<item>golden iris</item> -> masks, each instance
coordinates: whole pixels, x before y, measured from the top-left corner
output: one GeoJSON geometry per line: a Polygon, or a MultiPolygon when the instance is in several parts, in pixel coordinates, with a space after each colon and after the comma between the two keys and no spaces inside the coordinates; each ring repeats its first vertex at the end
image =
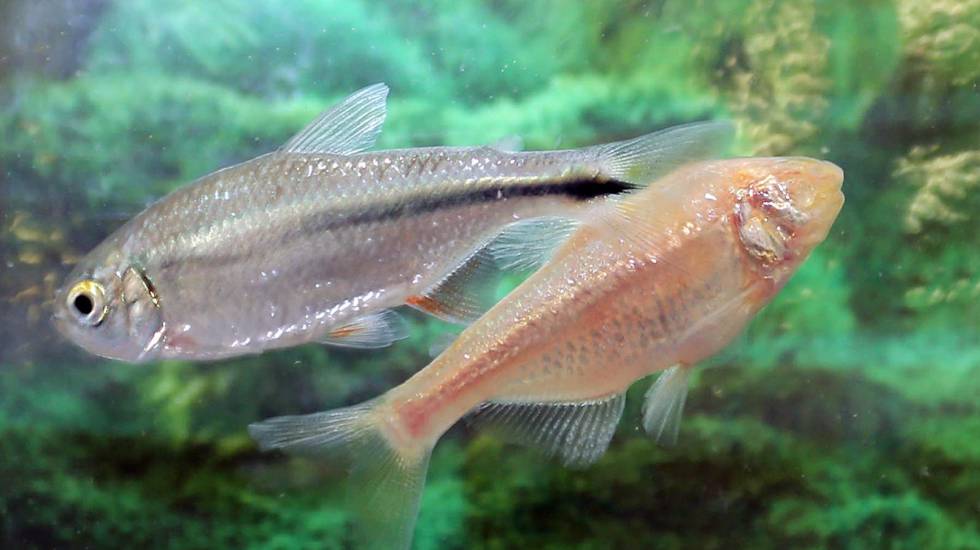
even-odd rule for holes
{"type": "Polygon", "coordinates": [[[67,306],[80,322],[93,326],[100,324],[106,316],[107,312],[104,289],[97,281],[85,280],[77,283],[72,287],[67,296],[67,306]]]}

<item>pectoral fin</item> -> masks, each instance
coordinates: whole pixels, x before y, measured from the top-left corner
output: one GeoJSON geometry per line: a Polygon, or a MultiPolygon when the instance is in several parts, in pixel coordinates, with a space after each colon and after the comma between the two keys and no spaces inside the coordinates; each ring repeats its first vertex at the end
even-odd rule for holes
{"type": "Polygon", "coordinates": [[[574,219],[562,217],[540,217],[521,221],[507,226],[488,246],[495,260],[502,269],[511,269],[521,271],[533,270],[544,264],[551,256],[555,249],[571,235],[580,223],[574,219]]]}
{"type": "Polygon", "coordinates": [[[689,386],[689,373],[692,367],[680,365],[676,365],[665,370],[646,393],[643,409],[643,425],[648,434],[655,438],[657,442],[666,445],[675,445],[678,436],[679,428],[689,386]]]}
{"type": "Polygon", "coordinates": [[[493,305],[493,297],[487,287],[497,270],[489,251],[485,246],[473,254],[451,273],[438,283],[420,295],[411,296],[405,301],[408,305],[448,322],[459,324],[468,324],[474,321],[493,305]]]}
{"type": "Polygon", "coordinates": [[[560,217],[540,217],[515,222],[505,227],[495,236],[484,244],[441,281],[421,294],[409,297],[406,301],[408,305],[446,321],[459,324],[468,324],[474,321],[494,305],[496,297],[490,287],[499,281],[502,273],[509,270],[525,271],[537,268],[547,260],[558,245],[565,241],[578,225],[577,220],[560,217]]]}

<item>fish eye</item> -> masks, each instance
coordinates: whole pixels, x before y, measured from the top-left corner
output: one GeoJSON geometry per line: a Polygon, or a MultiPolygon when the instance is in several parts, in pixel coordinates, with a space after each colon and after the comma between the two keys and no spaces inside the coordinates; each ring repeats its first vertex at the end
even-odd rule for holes
{"type": "Polygon", "coordinates": [[[108,309],[105,300],[104,289],[98,282],[86,280],[77,283],[72,287],[67,296],[66,301],[68,309],[72,312],[78,321],[91,326],[98,326],[104,319],[108,309]]]}

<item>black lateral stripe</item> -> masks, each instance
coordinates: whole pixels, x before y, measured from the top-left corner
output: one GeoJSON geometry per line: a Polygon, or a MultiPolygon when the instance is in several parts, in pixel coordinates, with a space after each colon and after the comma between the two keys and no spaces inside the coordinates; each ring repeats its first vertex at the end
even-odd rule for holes
{"type": "Polygon", "coordinates": [[[408,215],[432,212],[441,209],[513,198],[559,196],[564,196],[574,200],[583,201],[603,196],[614,195],[637,189],[636,185],[618,180],[589,178],[577,178],[558,182],[546,181],[528,185],[503,185],[474,190],[461,190],[453,193],[424,196],[409,203],[404,201],[387,205],[381,205],[343,216],[330,215],[326,213],[317,214],[305,227],[307,231],[324,231],[342,226],[375,223],[399,218],[408,215]]]}
{"type": "MultiPolygon", "coordinates": [[[[484,202],[492,202],[510,198],[545,197],[563,196],[579,202],[603,196],[614,195],[637,189],[636,185],[618,180],[590,178],[576,178],[557,182],[553,180],[524,185],[503,185],[474,190],[460,190],[449,194],[426,195],[411,201],[402,200],[385,205],[373,206],[360,211],[341,214],[335,211],[327,210],[309,216],[294,228],[282,235],[281,242],[284,244],[308,234],[324,232],[344,227],[392,221],[403,217],[484,202]]],[[[167,261],[160,269],[166,269],[191,262],[202,261],[216,267],[233,264],[248,256],[247,251],[242,253],[210,254],[203,256],[193,255],[167,261]]]]}
{"type": "Polygon", "coordinates": [[[563,184],[552,186],[552,191],[559,193],[564,190],[568,196],[581,200],[586,200],[602,196],[614,195],[637,189],[639,186],[624,181],[607,179],[608,180],[599,180],[594,178],[573,180],[563,184]]]}

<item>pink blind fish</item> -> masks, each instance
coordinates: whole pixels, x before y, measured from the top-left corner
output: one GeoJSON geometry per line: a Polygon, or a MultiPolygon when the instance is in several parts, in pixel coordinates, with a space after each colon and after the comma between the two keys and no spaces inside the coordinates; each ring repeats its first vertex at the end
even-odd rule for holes
{"type": "MultiPolygon", "coordinates": [[[[689,368],[723,349],[782,287],[815,246],[825,238],[843,203],[841,169],[829,163],[805,158],[751,158],[700,163],[683,167],[645,189],[587,215],[579,228],[538,271],[460,335],[438,358],[404,383],[376,399],[357,406],[313,415],[275,418],[250,426],[250,432],[263,448],[311,452],[349,451],[353,462],[353,484],[361,542],[373,547],[395,548],[409,545],[430,452],[442,434],[466,414],[513,439],[540,447],[569,464],[588,464],[598,459],[607,448],[623,409],[625,391],[638,379],[660,371],[660,376],[645,397],[643,425],[657,439],[675,438],[687,389],[689,368]]],[[[514,261],[523,261],[521,246],[500,249],[514,261]]]]}

